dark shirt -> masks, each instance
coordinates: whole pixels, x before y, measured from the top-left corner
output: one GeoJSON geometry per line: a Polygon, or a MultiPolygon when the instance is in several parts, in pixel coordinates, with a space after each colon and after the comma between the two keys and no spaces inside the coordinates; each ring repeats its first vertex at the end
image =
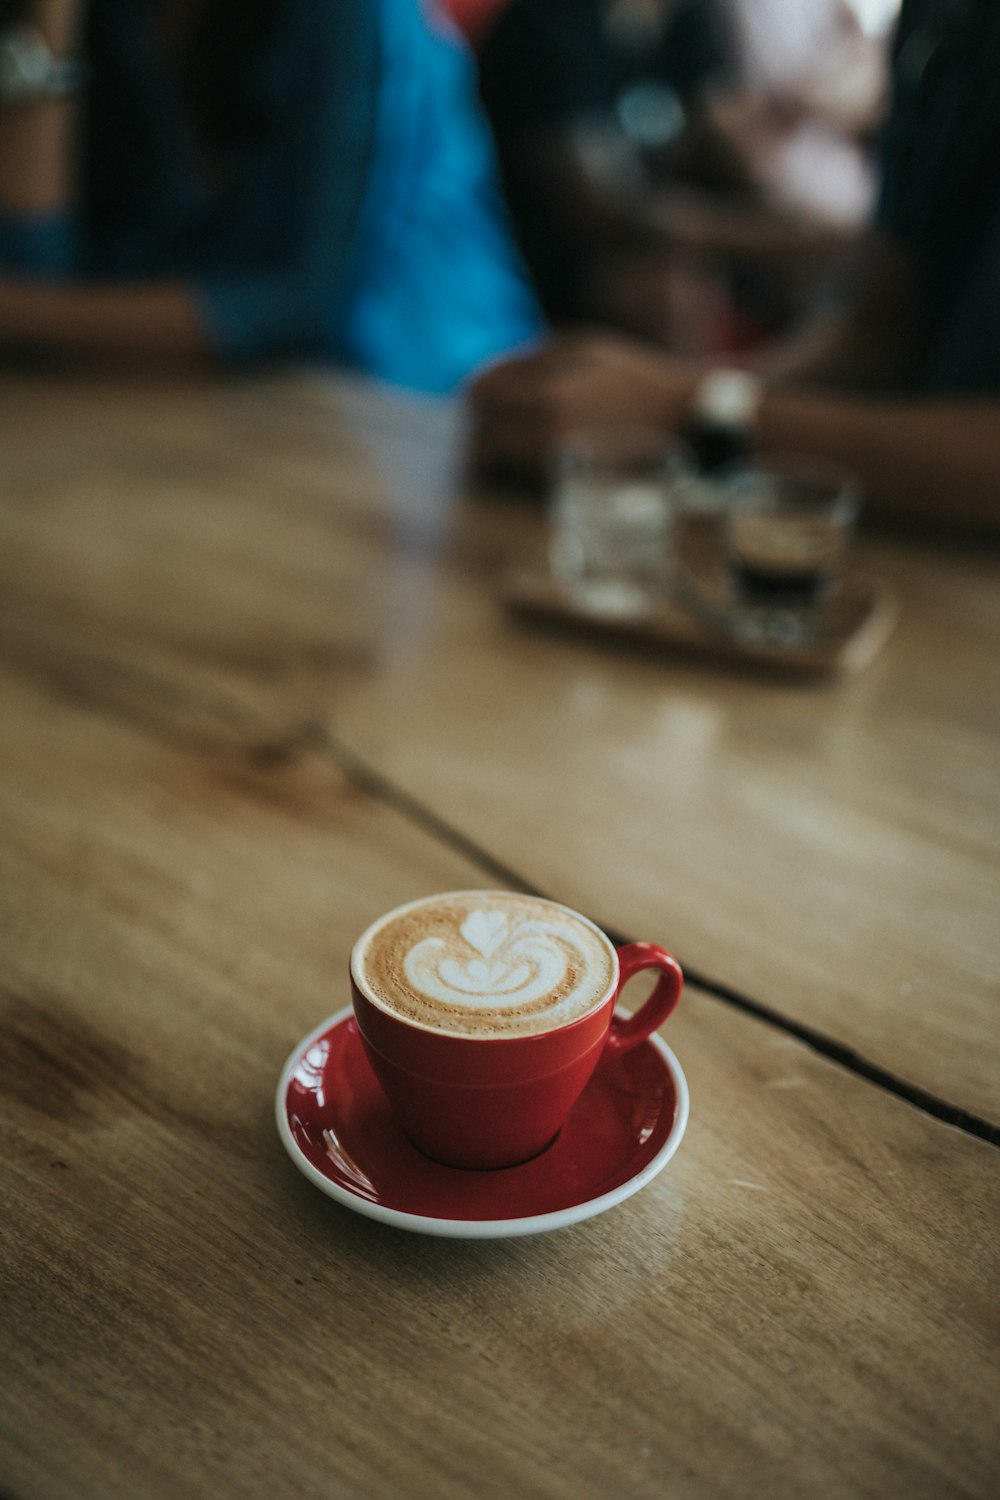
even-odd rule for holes
{"type": "Polygon", "coordinates": [[[539,158],[553,138],[590,132],[592,140],[624,146],[623,171],[642,170],[649,142],[642,135],[649,123],[667,133],[656,146],[673,145],[672,131],[681,136],[687,103],[728,72],[731,61],[711,5],[704,0],[680,0],[657,31],[628,33],[610,24],[608,0],[510,0],[480,49],[480,91],[498,148],[506,190],[520,241],[548,313],[560,322],[588,314],[578,283],[586,265],[586,248],[575,225],[569,224],[558,184],[549,180],[539,158]]]}
{"type": "Polygon", "coordinates": [[[710,8],[701,0],[682,0],[658,34],[648,39],[637,33],[632,39],[608,25],[608,0],[510,0],[488,36],[479,56],[481,89],[491,121],[499,135],[516,126],[569,124],[591,117],[615,114],[625,91],[646,82],[667,86],[682,98],[701,89],[728,66],[725,50],[710,8]]]}
{"type": "Polygon", "coordinates": [[[1000,4],[995,0],[907,0],[903,7],[893,55],[893,103],[883,143],[883,183],[878,213],[879,226],[904,245],[912,262],[920,349],[914,387],[929,394],[960,395],[1000,393],[1000,4]]]}

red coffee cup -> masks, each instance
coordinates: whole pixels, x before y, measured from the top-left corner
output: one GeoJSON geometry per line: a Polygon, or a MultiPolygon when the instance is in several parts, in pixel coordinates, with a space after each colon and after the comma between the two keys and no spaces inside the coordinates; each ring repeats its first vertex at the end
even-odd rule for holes
{"type": "Polygon", "coordinates": [[[384,916],[359,939],[352,953],[350,979],[356,1021],[369,1061],[405,1133],[428,1156],[448,1165],[481,1170],[515,1165],[540,1153],[553,1141],[606,1051],[625,1052],[643,1043],[673,1012],[684,984],[681,969],[669,951],[649,943],[632,943],[617,949],[590,920],[556,903],[514,897],[505,892],[455,893],[410,904],[384,916]],[[583,1015],[529,1034],[487,1037],[464,1035],[403,1016],[378,1000],[373,984],[366,978],[364,961],[372,935],[393,921],[436,903],[472,897],[518,901],[585,925],[604,946],[609,980],[583,1015]],[[633,1017],[614,1015],[623,986],[638,972],[650,969],[661,971],[653,992],[633,1017]]]}

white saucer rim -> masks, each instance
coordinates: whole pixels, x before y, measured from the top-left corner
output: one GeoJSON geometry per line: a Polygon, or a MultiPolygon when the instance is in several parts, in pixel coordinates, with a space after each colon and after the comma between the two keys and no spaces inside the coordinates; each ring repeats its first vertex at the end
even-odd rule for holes
{"type": "Polygon", "coordinates": [[[669,1045],[656,1033],[645,1039],[659,1051],[670,1073],[675,1090],[676,1106],[672,1127],[659,1151],[637,1174],[605,1194],[552,1212],[511,1219],[449,1219],[415,1214],[374,1203],[331,1181],[308,1160],[295,1140],[288,1123],[285,1102],[289,1082],[302,1054],[332,1028],[354,1014],[350,1003],[327,1018],[294,1046],[281,1071],[275,1095],[275,1115],[279,1137],[294,1165],[319,1190],[356,1213],[406,1231],[445,1238],[478,1239],[514,1238],[551,1231],[593,1218],[631,1197],[659,1174],[675,1154],[686,1131],[690,1109],[690,1095],[684,1071],[669,1045]]]}

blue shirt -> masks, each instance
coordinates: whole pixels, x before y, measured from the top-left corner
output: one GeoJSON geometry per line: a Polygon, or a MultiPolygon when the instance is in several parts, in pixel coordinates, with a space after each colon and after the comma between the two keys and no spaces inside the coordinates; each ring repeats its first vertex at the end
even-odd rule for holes
{"type": "Polygon", "coordinates": [[[429,392],[449,392],[483,363],[537,336],[540,317],[507,228],[488,132],[476,111],[472,61],[451,26],[414,0],[281,0],[272,45],[260,54],[246,83],[268,127],[228,146],[220,173],[210,172],[140,0],[94,0],[86,49],[92,72],[85,105],[80,196],[73,215],[42,222],[0,224],[0,262],[8,269],[46,277],[143,282],[178,278],[192,287],[212,346],[224,360],[315,359],[353,366],[391,382],[429,392]]]}

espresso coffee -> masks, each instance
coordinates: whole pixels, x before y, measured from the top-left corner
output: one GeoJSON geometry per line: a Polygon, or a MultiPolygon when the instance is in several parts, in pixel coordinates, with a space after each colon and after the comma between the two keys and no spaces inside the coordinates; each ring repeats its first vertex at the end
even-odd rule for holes
{"type": "Polygon", "coordinates": [[[749,603],[771,603],[792,606],[814,604],[829,590],[835,580],[841,549],[841,533],[835,522],[821,517],[791,517],[780,512],[762,512],[733,516],[729,526],[730,570],[741,597],[749,603]]]}
{"type": "Polygon", "coordinates": [[[587,920],[553,902],[514,894],[475,891],[445,894],[413,903],[381,918],[358,941],[351,959],[356,983],[374,1004],[391,1014],[422,1028],[485,1040],[548,1032],[585,1016],[611,992],[617,973],[617,955],[609,940],[587,920]]]}

